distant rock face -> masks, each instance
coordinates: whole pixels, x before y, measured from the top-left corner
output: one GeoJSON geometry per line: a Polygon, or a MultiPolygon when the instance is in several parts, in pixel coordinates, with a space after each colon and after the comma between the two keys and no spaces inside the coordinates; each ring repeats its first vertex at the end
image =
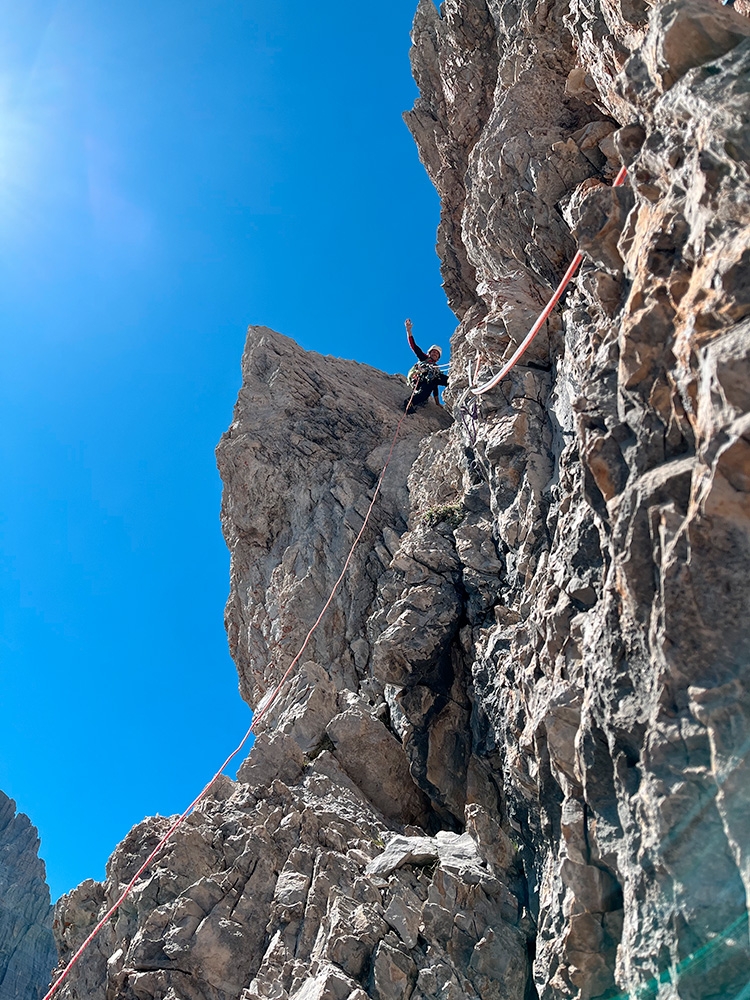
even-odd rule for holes
{"type": "MultiPolygon", "coordinates": [[[[72,975],[63,995],[105,1000],[344,1000],[678,998],[737,998],[749,983],[750,750],[750,256],[750,21],[713,0],[524,2],[488,0],[419,0],[411,61],[422,94],[407,119],[444,205],[438,238],[447,295],[461,322],[453,339],[449,417],[433,405],[406,419],[375,515],[332,606],[238,775],[219,782],[72,975]],[[478,400],[469,393],[467,365],[485,377],[511,355],[579,245],[587,258],[564,303],[505,382],[478,400]],[[627,186],[609,186],[622,162],[628,166],[627,186]]],[[[252,328],[234,420],[217,451],[225,488],[222,518],[233,561],[227,627],[244,697],[255,707],[270,693],[316,619],[363,519],[406,395],[405,383],[361,365],[306,353],[271,330],[252,328]]],[[[158,817],[136,827],[111,858],[106,884],[86,883],[59,904],[55,923],[63,957],[71,954],[167,825],[158,817]]]]}
{"type": "Polygon", "coordinates": [[[46,992],[57,957],[52,931],[52,911],[44,864],[38,856],[39,840],[36,830],[24,814],[16,813],[16,803],[0,791],[0,1000],[37,1000],[46,992]]]}

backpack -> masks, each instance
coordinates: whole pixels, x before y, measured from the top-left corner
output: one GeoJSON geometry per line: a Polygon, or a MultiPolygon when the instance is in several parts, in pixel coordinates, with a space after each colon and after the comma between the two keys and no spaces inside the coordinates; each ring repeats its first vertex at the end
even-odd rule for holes
{"type": "Polygon", "coordinates": [[[440,370],[434,365],[427,361],[421,361],[412,366],[407,375],[407,380],[414,390],[417,392],[424,388],[428,383],[433,381],[440,375],[440,370]]]}

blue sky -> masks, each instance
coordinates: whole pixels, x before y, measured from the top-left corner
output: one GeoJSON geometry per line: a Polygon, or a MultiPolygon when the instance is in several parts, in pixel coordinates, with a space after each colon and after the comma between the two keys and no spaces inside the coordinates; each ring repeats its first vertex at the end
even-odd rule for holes
{"type": "Polygon", "coordinates": [[[445,303],[434,246],[439,207],[401,116],[417,96],[408,66],[409,33],[416,0],[393,0],[379,8],[335,1],[315,8],[271,0],[153,0],[104,5],[98,0],[0,0],[0,525],[0,786],[39,827],[53,898],[87,877],[101,878],[107,856],[132,825],[148,814],[180,812],[239,739],[250,721],[226,647],[222,616],[228,585],[228,558],[219,526],[220,485],[212,451],[231,418],[247,324],[268,324],[312,349],[367,361],[390,371],[407,370],[412,360],[404,341],[403,318],[412,316],[418,341],[446,343],[455,323],[445,303]]]}

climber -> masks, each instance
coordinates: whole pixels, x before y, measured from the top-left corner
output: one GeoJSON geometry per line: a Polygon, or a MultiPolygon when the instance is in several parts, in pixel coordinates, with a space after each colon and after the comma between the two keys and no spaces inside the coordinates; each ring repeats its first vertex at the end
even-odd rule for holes
{"type": "Polygon", "coordinates": [[[441,371],[437,365],[442,353],[441,348],[436,345],[432,345],[427,353],[421,350],[414,340],[412,333],[412,321],[408,318],[405,323],[409,345],[419,360],[410,370],[407,376],[407,380],[414,391],[410,399],[404,401],[404,410],[408,413],[413,413],[416,409],[425,405],[432,393],[437,405],[441,406],[439,395],[439,386],[447,386],[448,380],[447,375],[441,371]]]}

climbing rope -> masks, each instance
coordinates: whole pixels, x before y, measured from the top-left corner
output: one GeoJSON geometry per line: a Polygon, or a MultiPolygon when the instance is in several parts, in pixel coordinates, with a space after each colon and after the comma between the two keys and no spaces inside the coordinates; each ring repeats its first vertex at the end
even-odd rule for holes
{"type": "MultiPolygon", "coordinates": [[[[575,255],[564,276],[553,295],[513,355],[500,372],[481,385],[472,386],[471,369],[469,365],[469,386],[472,393],[476,396],[482,395],[497,386],[509,373],[516,365],[543,325],[560,299],[583,259],[583,253],[579,250],[575,255]]],[[[628,172],[624,165],[618,173],[611,187],[617,187],[622,185],[628,172]]]]}
{"type": "MultiPolygon", "coordinates": [[[[271,708],[302,656],[309,642],[330,606],[351,562],[354,553],[363,535],[380,491],[403,423],[416,389],[412,394],[396,427],[387,456],[362,525],[351,546],[340,574],[318,616],[278,684],[257,714],[238,745],[230,754],[201,791],[171,825],[127,884],[117,899],[95,926],[77,950],[42,1000],[50,1000],[68,977],[74,967],[103,928],[128,897],[147,868],[208,792],[213,784],[246,744],[259,723],[271,708]]],[[[583,259],[583,254],[578,251],[554,294],[511,359],[498,374],[481,386],[470,387],[475,396],[485,393],[496,386],[514,367],[551,313],[583,259]]],[[[626,168],[622,167],[612,186],[620,186],[625,180],[626,168]]]]}
{"type": "Polygon", "coordinates": [[[67,978],[71,971],[106,924],[129,896],[143,874],[170,839],[208,792],[213,784],[245,745],[257,726],[275,702],[286,682],[299,662],[310,640],[322,620],[343,580],[357,547],[364,533],[382,486],[386,472],[390,463],[401,428],[414,394],[414,390],[396,427],[387,457],[379,477],[363,522],[351,546],[340,574],[333,585],[330,594],[318,616],[278,684],[261,708],[254,716],[250,726],[238,745],[226,759],[202,790],[172,824],[130,880],[115,902],[99,921],[83,942],[45,995],[42,1000],[50,1000],[67,978]]]}

